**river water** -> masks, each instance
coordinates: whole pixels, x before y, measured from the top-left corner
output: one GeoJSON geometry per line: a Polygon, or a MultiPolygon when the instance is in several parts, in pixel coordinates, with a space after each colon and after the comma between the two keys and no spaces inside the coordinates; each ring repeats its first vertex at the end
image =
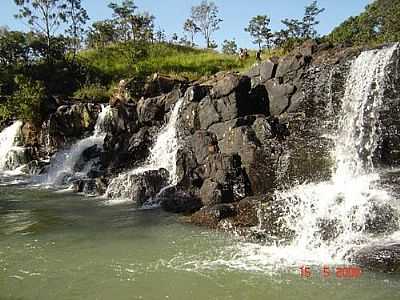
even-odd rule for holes
{"type": "Polygon", "coordinates": [[[0,300],[21,299],[60,300],[69,299],[265,299],[400,299],[400,276],[368,273],[364,272],[361,277],[344,279],[332,275],[326,278],[320,275],[319,270],[322,266],[312,266],[312,277],[301,277],[299,266],[288,267],[271,264],[263,253],[263,246],[244,242],[232,236],[185,224],[176,216],[164,213],[156,209],[148,210],[137,210],[128,204],[110,206],[106,201],[63,192],[33,189],[21,183],[6,181],[2,178],[0,198],[0,300]]]}

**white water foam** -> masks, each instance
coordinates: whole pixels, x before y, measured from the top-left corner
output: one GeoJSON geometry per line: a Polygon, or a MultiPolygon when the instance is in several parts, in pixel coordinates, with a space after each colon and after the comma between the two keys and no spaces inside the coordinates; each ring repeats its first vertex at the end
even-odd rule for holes
{"type": "Polygon", "coordinates": [[[130,196],[131,176],[141,174],[147,171],[156,170],[163,168],[169,172],[169,181],[171,185],[176,185],[178,179],[176,173],[176,157],[179,148],[176,127],[180,109],[184,101],[184,98],[180,98],[175,105],[172,112],[168,123],[161,130],[150,152],[150,156],[145,165],[134,169],[126,173],[121,174],[110,182],[105,195],[111,200],[106,201],[108,205],[118,204],[131,201],[130,196]]]}
{"type": "Polygon", "coordinates": [[[104,125],[111,112],[110,106],[103,107],[98,117],[95,125],[95,129],[92,135],[79,141],[68,149],[57,153],[47,174],[45,184],[49,186],[57,186],[64,185],[64,179],[69,176],[79,177],[84,177],[90,170],[91,165],[89,162],[81,172],[75,172],[74,168],[85,150],[95,145],[102,147],[104,143],[105,134],[104,125]]]}
{"type": "MultiPolygon", "coordinates": [[[[214,265],[223,265],[246,270],[264,270],[268,273],[271,269],[280,269],[287,267],[295,268],[304,264],[321,266],[347,263],[352,251],[388,237],[372,235],[366,232],[366,223],[371,214],[372,205],[390,205],[392,200],[390,193],[379,186],[380,175],[373,168],[372,158],[379,138],[377,133],[379,112],[378,108],[382,105],[387,67],[398,44],[388,48],[363,52],[353,63],[346,84],[346,90],[342,102],[341,116],[335,140],[335,147],[332,151],[332,156],[335,162],[331,180],[327,182],[303,184],[284,192],[277,192],[275,196],[275,205],[283,210],[276,222],[283,225],[293,234],[292,239],[277,241],[264,245],[241,243],[237,245],[235,254],[229,260],[210,262],[214,265]]],[[[260,209],[260,227],[266,222],[260,209]]],[[[400,236],[399,231],[390,237],[400,236]]]]}
{"type": "Polygon", "coordinates": [[[7,166],[6,167],[7,162],[10,158],[9,156],[12,151],[19,151],[20,149],[21,148],[16,146],[16,140],[20,133],[22,125],[22,121],[16,121],[10,126],[4,129],[0,134],[0,170],[3,171],[5,170],[7,166]]]}

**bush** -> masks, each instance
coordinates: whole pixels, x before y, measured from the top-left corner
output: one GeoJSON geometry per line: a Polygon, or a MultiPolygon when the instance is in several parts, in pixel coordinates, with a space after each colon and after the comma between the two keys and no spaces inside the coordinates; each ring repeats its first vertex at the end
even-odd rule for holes
{"type": "Polygon", "coordinates": [[[45,89],[42,83],[38,81],[32,81],[21,75],[15,77],[15,81],[17,88],[15,92],[10,97],[6,98],[0,105],[0,117],[1,121],[13,118],[38,123],[42,121],[42,110],[43,102],[46,96],[45,89]]]}
{"type": "Polygon", "coordinates": [[[92,84],[86,85],[84,86],[74,93],[74,98],[76,98],[82,101],[93,102],[99,102],[103,103],[108,101],[111,95],[111,92],[105,87],[97,83],[96,84],[92,84]]]}

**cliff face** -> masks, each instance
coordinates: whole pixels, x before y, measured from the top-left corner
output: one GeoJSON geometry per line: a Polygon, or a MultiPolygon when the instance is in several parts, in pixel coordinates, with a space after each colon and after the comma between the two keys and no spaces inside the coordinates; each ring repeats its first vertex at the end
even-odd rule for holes
{"type": "MultiPolygon", "coordinates": [[[[192,213],[200,208],[190,219],[195,223],[216,226],[227,223],[221,221],[227,219],[235,225],[253,226],[257,224],[256,211],[260,203],[271,201],[272,194],[277,190],[283,190],[305,182],[320,182],[330,178],[332,167],[331,151],[339,117],[346,79],[352,60],[360,54],[361,49],[345,48],[332,48],[312,42],[308,42],[288,56],[264,61],[245,74],[229,73],[220,73],[204,81],[191,83],[155,76],[146,86],[141,100],[129,100],[130,82],[121,82],[120,88],[111,100],[109,109],[110,119],[103,127],[105,136],[103,148],[100,153],[88,155],[89,158],[95,156],[99,158],[95,171],[89,173],[85,183],[79,182],[77,190],[82,190],[86,184],[99,193],[104,192],[110,179],[119,173],[141,165],[147,158],[160,128],[168,121],[172,109],[180,97],[184,99],[177,122],[177,132],[180,146],[177,156],[177,186],[160,196],[163,207],[170,211],[192,213]],[[189,204],[191,198],[196,204],[189,204]]],[[[58,108],[38,130],[26,123],[23,129],[24,142],[31,150],[31,156],[37,159],[55,152],[90,134],[101,109],[99,105],[66,103],[58,108]]],[[[381,109],[379,130],[381,138],[374,157],[376,166],[396,166],[400,163],[399,140],[399,55],[397,52],[390,66],[390,84],[393,88],[385,90],[385,102],[381,109]]],[[[387,182],[396,180],[390,177],[387,182]]]]}

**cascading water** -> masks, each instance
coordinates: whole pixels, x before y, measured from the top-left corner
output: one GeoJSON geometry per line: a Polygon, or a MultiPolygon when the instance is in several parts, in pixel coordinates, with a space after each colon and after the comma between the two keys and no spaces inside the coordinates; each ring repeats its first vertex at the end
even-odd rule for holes
{"type": "Polygon", "coordinates": [[[3,170],[7,168],[7,162],[9,161],[10,157],[9,158],[10,153],[14,150],[19,150],[17,149],[21,148],[16,146],[16,140],[21,131],[22,123],[21,121],[16,121],[10,126],[4,129],[0,134],[0,170],[3,170]]]}
{"type": "Polygon", "coordinates": [[[95,125],[95,129],[92,135],[79,141],[69,149],[61,152],[56,155],[47,174],[46,184],[51,186],[56,185],[62,185],[65,183],[65,179],[72,176],[77,177],[84,177],[90,169],[90,164],[87,164],[83,170],[79,172],[75,172],[75,167],[85,150],[93,146],[97,145],[101,147],[103,146],[105,136],[104,125],[110,113],[110,108],[109,106],[103,107],[98,117],[95,125]]]}
{"type": "Polygon", "coordinates": [[[176,167],[176,159],[178,148],[178,142],[177,138],[176,125],[178,118],[180,109],[185,98],[180,98],[175,105],[171,114],[169,121],[159,134],[150,152],[150,156],[147,162],[144,166],[134,169],[126,173],[120,175],[111,181],[107,189],[106,194],[107,198],[113,198],[128,199],[130,194],[131,179],[133,175],[141,174],[147,171],[158,170],[162,168],[167,170],[169,174],[169,181],[171,185],[175,185],[177,182],[176,167]]]}
{"type": "Polygon", "coordinates": [[[304,184],[283,192],[276,192],[273,203],[260,208],[259,215],[260,224],[258,229],[267,234],[268,242],[264,245],[249,243],[241,243],[233,251],[233,259],[214,262],[215,264],[238,268],[271,271],[291,266],[297,270],[302,265],[331,265],[347,263],[353,252],[363,247],[385,239],[393,239],[400,236],[398,214],[389,191],[382,188],[379,184],[380,175],[373,167],[373,158],[379,139],[378,131],[379,125],[379,108],[382,104],[388,64],[398,46],[397,44],[387,48],[363,52],[352,64],[347,80],[335,140],[335,146],[332,150],[333,167],[331,180],[326,182],[304,184]],[[370,228],[371,224],[377,224],[382,228],[370,228]]]}

